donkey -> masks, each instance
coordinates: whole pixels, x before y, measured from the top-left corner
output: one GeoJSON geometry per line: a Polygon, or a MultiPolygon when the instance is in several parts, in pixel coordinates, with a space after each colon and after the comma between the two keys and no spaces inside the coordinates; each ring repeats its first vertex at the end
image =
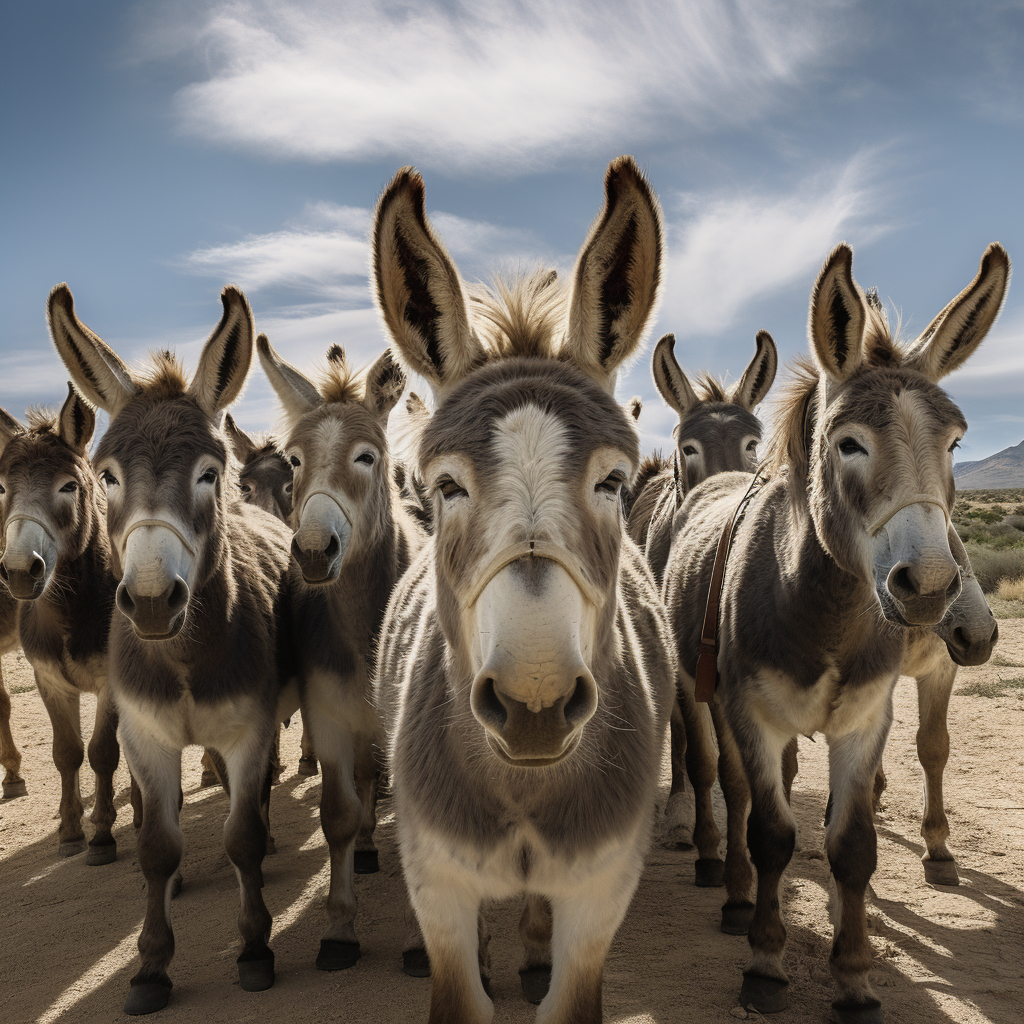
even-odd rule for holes
{"type": "Polygon", "coordinates": [[[260,361],[283,407],[287,430],[282,447],[293,471],[291,564],[292,634],[299,671],[302,718],[322,770],[321,823],[330,851],[331,879],[327,902],[329,922],[315,965],[324,971],[353,967],[361,954],[354,927],[356,904],[353,872],[377,872],[379,859],[372,838],[379,764],[375,749],[382,745],[381,728],[370,687],[380,626],[394,585],[423,545],[425,535],[402,504],[391,468],[386,434],[387,418],[405,388],[405,374],[387,350],[369,369],[364,386],[356,379],[339,345],[329,351],[327,369],[318,386],[279,357],[263,334],[257,340],[260,361]]]}
{"type": "Polygon", "coordinates": [[[751,496],[749,474],[724,474],[711,478],[689,497],[670,553],[664,592],[681,650],[696,650],[718,539],[746,494],[750,501],[736,531],[721,598],[718,697],[738,748],[752,796],[746,839],[757,874],[757,898],[748,937],[752,952],[739,1001],[767,1013],[785,1008],[788,981],[782,962],[785,934],[779,907],[779,881],[795,847],[795,823],[784,790],[782,751],[794,736],[822,731],[828,739],[833,810],[826,831],[826,849],[839,898],[830,966],[839,991],[833,1007],[841,1022],[880,1021],[882,1010],[868,979],[871,956],[864,904],[865,891],[877,859],[872,809],[873,783],[892,718],[892,691],[901,668],[908,628],[937,625],[961,592],[961,575],[947,538],[953,498],[952,455],[966,426],[962,414],[935,382],[965,362],[998,315],[1010,273],[1009,259],[1000,245],[988,246],[975,281],[941,312],[912,346],[899,346],[852,278],[852,251],[843,243],[829,255],[815,283],[810,302],[809,334],[816,363],[804,367],[773,431],[767,463],[768,482],[751,496]]]}
{"type": "MultiPolygon", "coordinates": [[[[11,703],[3,677],[2,665],[0,665],[0,764],[4,769],[4,777],[2,781],[2,795],[5,800],[27,795],[27,784],[20,774],[22,756],[15,743],[10,727],[11,703]]],[[[17,603],[4,586],[0,584],[0,657],[18,646],[17,624],[17,603]]]]}
{"type": "Polygon", "coordinates": [[[623,530],[619,491],[635,474],[640,455],[633,421],[612,395],[618,368],[640,345],[658,296],[662,255],[660,207],[632,157],[613,160],[605,176],[605,203],[578,257],[568,294],[549,272],[467,297],[459,274],[425,217],[423,179],[409,167],[398,172],[378,202],[372,242],[377,301],[396,347],[408,365],[428,380],[436,402],[417,449],[421,473],[434,494],[435,538],[396,588],[384,623],[376,692],[386,717],[399,842],[404,872],[431,964],[430,1022],[486,1022],[494,1010],[478,973],[480,901],[525,892],[529,900],[520,926],[527,950],[521,976],[528,998],[543,995],[537,1019],[550,1024],[601,1020],[601,978],[607,951],[635,890],[650,837],[662,742],[673,692],[674,668],[667,620],[642,555],[623,530]]]}
{"type": "Polygon", "coordinates": [[[18,633],[53,729],[53,759],[61,777],[59,853],[68,857],[86,849],[78,771],[84,759],[79,707],[82,692],[96,694],[95,724],[87,752],[97,785],[91,819],[96,830],[87,847],[86,864],[101,865],[116,860],[116,843],[111,831],[116,819],[113,782],[120,755],[116,734],[118,717],[108,690],[108,637],[116,583],[107,565],[109,548],[103,526],[105,502],[86,453],[95,428],[95,412],[69,384],[69,393],[57,417],[31,412],[27,428],[0,409],[0,526],[5,540],[0,575],[18,604],[18,633]]]}
{"type": "Polygon", "coordinates": [[[174,948],[168,900],[182,854],[183,838],[178,822],[181,797],[181,749],[193,743],[218,751],[227,769],[230,809],[225,826],[225,848],[238,876],[241,897],[239,977],[243,990],[263,990],[274,983],[273,954],[267,945],[272,921],[261,895],[263,858],[268,837],[262,811],[269,794],[269,758],[277,726],[284,682],[292,677],[287,635],[289,531],[278,519],[242,502],[233,478],[237,471],[223,427],[224,410],[242,391],[252,360],[253,318],[243,293],[231,286],[222,291],[223,317],[204,347],[191,384],[174,358],[156,355],[148,373],[132,373],[109,347],[76,317],[70,289],[60,284],[49,295],[48,316],[52,339],[82,394],[109,413],[110,425],[96,449],[94,465],[106,488],[110,565],[118,582],[109,641],[109,682],[120,716],[119,736],[142,794],[143,820],[138,839],[139,860],[148,885],[146,917],[138,945],[143,962],[132,980],[124,1012],[137,1015],[158,1010],[167,1004],[172,984],[167,972],[174,948]]]}

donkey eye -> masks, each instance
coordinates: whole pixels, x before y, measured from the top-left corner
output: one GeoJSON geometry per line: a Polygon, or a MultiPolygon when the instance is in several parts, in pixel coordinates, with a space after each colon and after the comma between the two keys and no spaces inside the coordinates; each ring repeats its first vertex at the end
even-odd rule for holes
{"type": "Polygon", "coordinates": [[[960,448],[960,439],[958,438],[952,443],[948,449],[948,452],[951,453],[955,451],[956,449],[960,448]]]}
{"type": "Polygon", "coordinates": [[[240,486],[241,492],[244,494],[250,494],[252,489],[250,484],[245,483],[241,483],[240,486]]]}
{"type": "Polygon", "coordinates": [[[78,489],[78,485],[76,481],[69,481],[60,488],[60,493],[75,493],[78,489]]]}
{"type": "Polygon", "coordinates": [[[292,467],[297,468],[301,465],[299,458],[295,456],[290,456],[289,461],[292,467]]]}
{"type": "Polygon", "coordinates": [[[210,468],[203,473],[199,478],[198,483],[205,484],[212,484],[216,483],[217,477],[216,469],[210,468]]]}
{"type": "Polygon", "coordinates": [[[100,478],[103,484],[107,487],[119,486],[119,480],[108,470],[103,470],[100,475],[100,478]]]}
{"type": "Polygon", "coordinates": [[[356,459],[355,462],[365,464],[369,466],[373,465],[375,461],[374,455],[369,451],[361,453],[356,459]]]}
{"type": "Polygon", "coordinates": [[[293,489],[293,485],[290,481],[289,483],[285,485],[284,490],[285,493],[290,495],[293,489]]]}
{"type": "Polygon", "coordinates": [[[839,451],[845,455],[851,455],[857,453],[868,455],[867,450],[851,437],[846,437],[841,440],[838,445],[839,451]]]}
{"type": "Polygon", "coordinates": [[[696,447],[692,445],[687,445],[683,447],[683,452],[684,456],[695,456],[699,453],[696,447]]]}
{"type": "Polygon", "coordinates": [[[756,440],[753,440],[748,443],[746,447],[746,451],[752,453],[756,452],[757,447],[758,443],[756,440]]]}
{"type": "Polygon", "coordinates": [[[612,494],[616,494],[623,483],[625,479],[624,475],[621,471],[615,470],[595,486],[595,492],[602,492],[612,494]]]}
{"type": "Polygon", "coordinates": [[[441,479],[436,486],[446,501],[458,496],[468,496],[468,492],[449,476],[441,479]]]}

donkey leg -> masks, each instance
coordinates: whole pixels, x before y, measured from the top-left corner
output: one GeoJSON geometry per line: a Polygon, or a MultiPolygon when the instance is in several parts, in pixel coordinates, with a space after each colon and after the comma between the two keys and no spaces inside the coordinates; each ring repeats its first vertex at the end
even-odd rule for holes
{"type": "Polygon", "coordinates": [[[711,707],[719,743],[719,775],[727,809],[727,847],[725,863],[725,879],[727,898],[722,908],[721,931],[727,934],[747,935],[754,911],[754,904],[751,898],[753,886],[753,869],[748,856],[746,834],[748,813],[750,805],[750,791],[740,754],[719,702],[716,698],[711,707]]]}
{"type": "Polygon", "coordinates": [[[792,784],[799,770],[798,755],[798,742],[797,737],[793,737],[783,750],[783,783],[786,800],[791,803],[792,784]]]}
{"type": "Polygon", "coordinates": [[[201,761],[202,772],[200,783],[200,788],[207,788],[218,784],[219,780],[212,756],[209,750],[204,749],[201,761]]]}
{"type": "Polygon", "coordinates": [[[794,816],[785,795],[782,774],[782,752],[791,738],[743,715],[739,721],[730,716],[734,731],[739,728],[744,741],[739,747],[750,788],[751,806],[747,826],[747,843],[757,874],[756,903],[748,934],[751,956],[740,992],[740,1004],[745,1007],[751,1005],[762,1014],[786,1009],[788,978],[782,964],[786,933],[780,910],[779,889],[781,877],[794,852],[796,831],[794,816]]]}
{"type": "Polygon", "coordinates": [[[173,956],[175,943],[170,918],[170,903],[183,848],[183,836],[178,821],[181,766],[181,751],[157,746],[151,736],[134,737],[130,724],[122,718],[121,736],[133,777],[137,781],[143,804],[143,819],[137,842],[138,857],[147,885],[147,904],[144,924],[138,942],[142,963],[131,982],[124,1010],[129,1015],[147,1014],[163,1008],[169,1000],[172,983],[167,973],[167,968],[173,956]]]}
{"type": "Polygon", "coordinates": [[[61,856],[71,856],[82,852],[87,847],[82,826],[83,808],[79,780],[79,770],[84,759],[84,747],[81,735],[79,694],[60,682],[52,682],[36,672],[37,688],[48,713],[53,730],[52,750],[54,763],[61,777],[59,851],[61,856]]]}
{"type": "Polygon", "coordinates": [[[238,876],[240,891],[240,911],[237,925],[244,945],[237,961],[240,984],[244,991],[259,991],[272,987],[274,980],[274,956],[268,945],[272,921],[262,896],[263,878],[261,865],[267,849],[267,831],[263,816],[263,803],[270,786],[269,765],[273,725],[267,723],[266,735],[250,735],[247,742],[222,752],[230,787],[230,811],[224,827],[225,848],[238,876]]]}
{"type": "MultiPolygon", "coordinates": [[[[670,719],[670,748],[671,782],[670,792],[665,812],[666,817],[673,827],[683,824],[685,801],[686,760],[687,744],[685,725],[678,701],[672,704],[670,719]]],[[[683,849],[691,845],[681,838],[675,844],[676,848],[683,849]]]]}
{"type": "Polygon", "coordinates": [[[718,772],[717,743],[712,715],[707,705],[697,703],[693,698],[694,680],[680,671],[678,682],[678,699],[686,734],[686,759],[687,773],[694,789],[695,811],[693,842],[699,852],[695,867],[695,884],[702,887],[717,887],[724,884],[724,864],[719,856],[720,836],[713,810],[712,791],[718,772]]]}
{"type": "Polygon", "coordinates": [[[96,830],[90,842],[85,862],[90,865],[100,865],[113,862],[116,858],[116,844],[111,832],[116,819],[113,779],[120,757],[120,750],[117,738],[117,714],[109,694],[109,688],[105,687],[98,693],[94,728],[88,749],[89,761],[95,775],[96,796],[90,819],[96,830]]]}
{"type": "Polygon", "coordinates": [[[946,843],[949,833],[949,827],[943,804],[943,774],[948,759],[950,742],[947,724],[948,706],[957,670],[953,661],[945,657],[939,667],[931,673],[918,679],[919,727],[916,738],[919,760],[925,773],[924,812],[921,831],[927,850],[923,860],[926,880],[931,884],[956,885],[960,882],[955,860],[946,843]]]}
{"type": "Polygon", "coordinates": [[[378,852],[373,839],[376,826],[376,806],[380,775],[380,770],[373,738],[369,736],[361,735],[356,737],[356,747],[354,759],[354,782],[361,809],[359,830],[357,835],[354,853],[354,869],[356,873],[365,874],[374,873],[379,870],[378,852]]]}
{"type": "Polygon", "coordinates": [[[552,957],[551,949],[552,933],[552,911],[550,903],[544,896],[528,895],[520,921],[519,929],[524,948],[523,966],[519,970],[523,994],[530,1003],[539,1004],[547,993],[551,983],[552,957]]]}
{"type": "Polygon", "coordinates": [[[11,709],[11,701],[4,682],[2,667],[0,665],[0,761],[5,773],[2,785],[2,795],[5,800],[27,795],[27,786],[20,774],[22,757],[15,744],[10,725],[11,709]]]}
{"type": "Polygon", "coordinates": [[[298,774],[304,776],[315,776],[319,770],[317,759],[314,752],[309,729],[303,719],[300,747],[301,754],[297,769],[298,774]]]}

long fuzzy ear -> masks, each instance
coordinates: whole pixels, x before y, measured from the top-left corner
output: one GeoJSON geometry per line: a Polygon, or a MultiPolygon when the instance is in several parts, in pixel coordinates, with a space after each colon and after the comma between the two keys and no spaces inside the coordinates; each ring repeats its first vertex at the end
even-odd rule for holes
{"type": "Polygon", "coordinates": [[[260,362],[284,409],[288,422],[293,423],[314,407],[322,403],[323,399],[314,384],[299,371],[279,357],[265,334],[260,334],[257,339],[257,349],[260,362]]]}
{"type": "Polygon", "coordinates": [[[241,465],[245,465],[247,461],[258,449],[250,436],[235,423],[229,412],[225,415],[224,428],[236,458],[241,465]]]}
{"type": "Polygon", "coordinates": [[[777,349],[772,337],[767,331],[761,330],[756,334],[756,352],[751,362],[740,379],[730,392],[730,400],[748,410],[752,410],[764,399],[771,387],[777,371],[778,359],[777,349]]]}
{"type": "Polygon", "coordinates": [[[137,392],[138,386],[123,362],[100,338],[80,321],[75,314],[73,297],[67,285],[63,283],[54,287],[48,298],[47,317],[52,340],[79,390],[88,400],[106,411],[113,417],[137,392]]]}
{"type": "Polygon", "coordinates": [[[1004,300],[1011,271],[1010,258],[1000,243],[991,243],[983,254],[978,273],[970,285],[945,307],[911,346],[911,352],[905,364],[916,369],[933,381],[937,381],[960,366],[973,353],[995,321],[1004,300]]]}
{"type": "Polygon", "coordinates": [[[249,304],[243,293],[234,286],[227,286],[222,291],[223,314],[219,323],[204,346],[196,373],[187,391],[208,415],[215,418],[237,399],[245,385],[252,362],[254,333],[253,318],[249,304]]]}
{"type": "Polygon", "coordinates": [[[367,373],[364,404],[370,411],[384,422],[400,398],[406,385],[406,375],[395,359],[389,348],[380,356],[367,373]]]}
{"type": "Polygon", "coordinates": [[[404,361],[427,380],[438,397],[484,360],[485,353],[471,326],[466,300],[457,269],[440,241],[436,238],[425,215],[425,191],[422,177],[411,166],[400,170],[382,194],[376,210],[373,239],[373,267],[377,301],[387,327],[404,361]]]}
{"type": "Polygon", "coordinates": [[[662,276],[662,219],[658,199],[632,157],[624,156],[611,162],[605,176],[605,203],[579,253],[574,270],[563,354],[610,389],[614,388],[616,368],[639,348],[656,305],[662,276]]]}
{"type": "Polygon", "coordinates": [[[827,258],[818,276],[811,295],[808,330],[812,347],[820,366],[830,378],[841,381],[850,376],[860,365],[863,359],[863,340],[866,318],[864,299],[852,276],[852,249],[845,243],[840,243],[827,258]]]}
{"type": "Polygon", "coordinates": [[[25,433],[26,429],[22,424],[9,414],[4,409],[0,408],[0,456],[2,454],[7,445],[15,436],[25,433]]]}
{"type": "Polygon", "coordinates": [[[699,400],[686,375],[679,365],[674,353],[675,337],[670,333],[663,336],[656,345],[652,361],[652,370],[655,383],[666,403],[682,417],[697,404],[699,400]]]}
{"type": "Polygon", "coordinates": [[[58,435],[76,454],[84,456],[95,429],[96,417],[93,407],[80,396],[72,383],[68,382],[69,393],[60,411],[58,419],[58,435]]]}

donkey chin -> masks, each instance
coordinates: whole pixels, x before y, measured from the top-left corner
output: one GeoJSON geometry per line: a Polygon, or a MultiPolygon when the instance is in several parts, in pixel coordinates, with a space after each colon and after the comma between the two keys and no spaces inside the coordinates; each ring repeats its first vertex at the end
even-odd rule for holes
{"type": "Polygon", "coordinates": [[[194,558],[176,531],[156,525],[146,525],[131,532],[125,544],[123,559],[124,571],[116,592],[115,605],[131,622],[136,635],[142,640],[168,640],[176,636],[184,625],[191,593],[189,580],[194,570],[194,558]]]}
{"type": "Polygon", "coordinates": [[[470,710],[484,728],[490,749],[504,762],[515,767],[537,768],[556,764],[571,755],[579,745],[585,725],[597,711],[598,688],[584,657],[585,639],[592,635],[593,612],[564,568],[545,559],[526,559],[503,568],[483,589],[472,613],[477,639],[476,651],[482,663],[472,683],[470,710]]]}
{"type": "Polygon", "coordinates": [[[28,519],[19,519],[8,523],[3,554],[0,560],[0,576],[13,597],[18,600],[29,601],[39,598],[47,587],[58,556],[58,547],[53,537],[41,523],[28,519]]]}

